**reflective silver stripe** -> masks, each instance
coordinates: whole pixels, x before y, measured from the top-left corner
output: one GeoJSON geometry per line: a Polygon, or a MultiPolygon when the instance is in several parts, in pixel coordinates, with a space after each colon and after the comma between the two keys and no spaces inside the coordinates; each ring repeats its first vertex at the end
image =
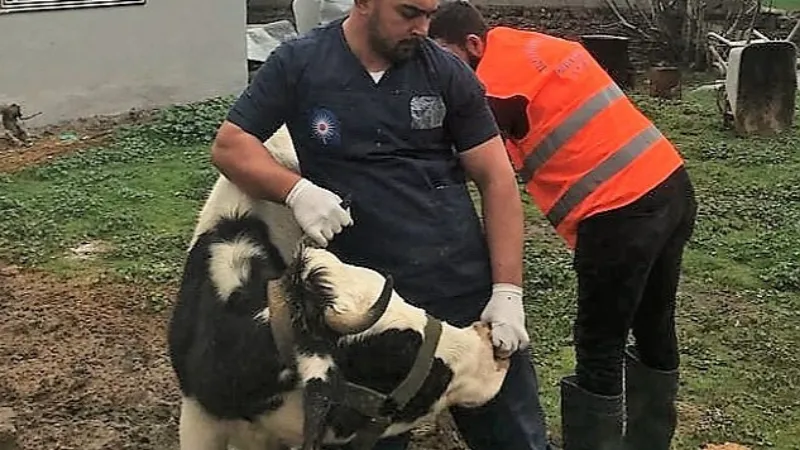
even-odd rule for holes
{"type": "Polygon", "coordinates": [[[655,126],[652,125],[641,132],[625,145],[570,187],[554,205],[547,214],[548,220],[556,227],[564,220],[571,211],[594,191],[601,184],[624,168],[635,158],[660,139],[662,135],[655,126]]]}
{"type": "Polygon", "coordinates": [[[564,145],[570,138],[587,124],[594,116],[607,107],[615,100],[623,96],[623,91],[614,82],[596,94],[547,135],[525,159],[520,173],[524,182],[527,183],[538,169],[564,145]]]}

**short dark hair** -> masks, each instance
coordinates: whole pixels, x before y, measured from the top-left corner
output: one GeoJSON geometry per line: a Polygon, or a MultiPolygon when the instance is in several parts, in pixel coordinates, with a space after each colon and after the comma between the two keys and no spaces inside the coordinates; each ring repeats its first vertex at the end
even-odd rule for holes
{"type": "Polygon", "coordinates": [[[482,15],[478,9],[467,1],[463,0],[457,0],[453,1],[444,1],[433,16],[429,28],[428,34],[431,39],[440,39],[451,44],[461,45],[465,43],[466,39],[469,34],[474,34],[485,40],[489,28],[482,15]]]}

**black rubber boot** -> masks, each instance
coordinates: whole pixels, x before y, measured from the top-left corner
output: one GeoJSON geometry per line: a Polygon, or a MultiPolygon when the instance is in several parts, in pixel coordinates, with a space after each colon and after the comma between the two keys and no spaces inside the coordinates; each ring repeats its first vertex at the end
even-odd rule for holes
{"type": "Polygon", "coordinates": [[[578,386],[575,375],[561,379],[561,403],[563,446],[563,450],[621,450],[623,415],[623,395],[613,396],[605,396],[594,394],[578,386]]]}
{"type": "Polygon", "coordinates": [[[626,351],[626,434],[624,438],[624,450],[669,450],[677,422],[677,412],[675,404],[678,388],[679,375],[677,370],[669,371],[657,370],[644,365],[640,360],[633,348],[629,347],[626,351]]]}

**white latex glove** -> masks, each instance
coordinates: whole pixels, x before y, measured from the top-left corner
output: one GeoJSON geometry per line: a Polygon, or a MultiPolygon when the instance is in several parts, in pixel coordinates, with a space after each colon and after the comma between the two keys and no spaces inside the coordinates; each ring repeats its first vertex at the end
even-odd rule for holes
{"type": "Polygon", "coordinates": [[[493,286],[492,295],[481,315],[481,321],[491,324],[491,332],[494,347],[501,352],[509,354],[524,349],[529,345],[530,339],[525,326],[525,315],[522,302],[523,292],[521,287],[506,283],[495,283],[493,286]]]}
{"type": "Polygon", "coordinates": [[[352,225],[353,221],[348,210],[341,207],[342,199],[334,193],[318,186],[305,178],[301,178],[288,194],[285,201],[292,211],[296,220],[305,233],[321,247],[326,247],[329,241],[345,227],[352,225]]]}

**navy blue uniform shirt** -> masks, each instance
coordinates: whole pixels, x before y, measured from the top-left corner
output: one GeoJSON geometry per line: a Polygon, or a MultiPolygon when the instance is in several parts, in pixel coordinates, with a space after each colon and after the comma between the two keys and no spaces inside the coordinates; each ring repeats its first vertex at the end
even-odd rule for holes
{"type": "Polygon", "coordinates": [[[346,262],[367,266],[394,275],[398,291],[416,305],[427,307],[443,303],[472,303],[471,317],[488,298],[492,284],[488,248],[479,219],[467,191],[466,176],[456,153],[471,149],[499,133],[484,95],[485,91],[470,68],[453,55],[426,38],[416,56],[388,69],[377,84],[346,44],[339,19],[278,47],[269,57],[230,111],[227,119],[264,141],[285,122],[294,142],[303,177],[342,196],[351,196],[351,213],[355,223],[333,238],[328,248],[346,262]]]}

